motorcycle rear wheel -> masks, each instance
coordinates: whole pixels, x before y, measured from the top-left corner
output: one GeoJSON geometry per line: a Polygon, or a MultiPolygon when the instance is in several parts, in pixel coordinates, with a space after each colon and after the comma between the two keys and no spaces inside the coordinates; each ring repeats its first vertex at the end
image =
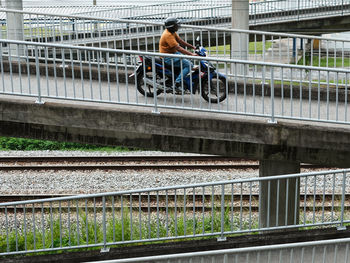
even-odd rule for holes
{"type": "Polygon", "coordinates": [[[227,82],[226,78],[223,76],[219,76],[219,78],[216,77],[218,76],[214,76],[209,82],[208,79],[209,78],[203,79],[201,92],[201,96],[207,101],[213,103],[217,103],[221,102],[226,99],[227,93],[229,92],[226,92],[227,82]]]}
{"type": "MultiPolygon", "coordinates": [[[[144,76],[144,72],[142,72],[137,75],[137,90],[143,95],[147,97],[154,97],[154,86],[147,83],[145,83],[144,76]]],[[[146,76],[145,77],[153,82],[153,75],[151,71],[150,72],[146,72],[146,76]]],[[[162,90],[158,89],[157,90],[157,97],[161,92],[162,94],[162,90]]],[[[157,77],[158,79],[158,76],[157,77]]]]}

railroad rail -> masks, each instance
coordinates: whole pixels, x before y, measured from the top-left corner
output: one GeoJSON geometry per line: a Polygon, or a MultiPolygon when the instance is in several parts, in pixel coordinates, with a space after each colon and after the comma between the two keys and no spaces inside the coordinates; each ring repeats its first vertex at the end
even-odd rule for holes
{"type": "Polygon", "coordinates": [[[213,155],[163,155],[155,156],[157,155],[147,156],[139,156],[137,155],[131,156],[126,156],[16,156],[0,157],[0,163],[19,162],[70,162],[142,162],[146,161],[149,162],[160,161],[165,162],[192,161],[253,161],[249,159],[246,159],[213,155]]]}
{"type": "MultiPolygon", "coordinates": [[[[160,169],[171,170],[187,169],[192,170],[201,169],[205,170],[218,169],[259,169],[259,164],[255,161],[229,157],[215,156],[101,156],[75,156],[73,157],[0,157],[0,171],[25,170],[96,170],[100,169],[107,170],[142,170],[151,169],[156,170],[160,169]],[[40,163],[40,165],[32,165],[32,163],[40,163]],[[6,165],[9,163],[16,163],[13,165],[6,165]],[[48,163],[54,163],[56,164],[45,165],[48,163]],[[107,163],[118,163],[116,164],[105,164],[107,163]],[[71,163],[79,163],[77,165],[71,163]]],[[[323,166],[306,164],[302,164],[301,168],[311,169],[326,168],[323,166]]]]}

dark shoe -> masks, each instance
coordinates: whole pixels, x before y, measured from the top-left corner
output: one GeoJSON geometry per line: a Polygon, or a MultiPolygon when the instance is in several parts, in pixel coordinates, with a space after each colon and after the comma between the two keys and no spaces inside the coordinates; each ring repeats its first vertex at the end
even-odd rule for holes
{"type": "Polygon", "coordinates": [[[175,90],[175,94],[179,95],[182,94],[182,88],[180,83],[176,82],[175,81],[174,90],[175,90]]]}
{"type": "Polygon", "coordinates": [[[182,89],[177,87],[175,89],[175,94],[177,95],[181,95],[182,93],[182,89]]]}
{"type": "Polygon", "coordinates": [[[174,93],[174,91],[176,95],[181,94],[182,94],[182,90],[181,88],[173,87],[167,87],[166,89],[166,93],[174,93]]]}
{"type": "Polygon", "coordinates": [[[176,95],[180,95],[184,94],[182,95],[190,94],[190,91],[187,89],[182,90],[181,84],[179,83],[175,83],[175,88],[174,86],[175,92],[176,95]]]}
{"type": "Polygon", "coordinates": [[[181,84],[179,83],[174,83],[176,84],[172,87],[166,87],[165,90],[166,93],[174,93],[175,91],[175,94],[181,94],[182,89],[181,88],[181,84]]]}
{"type": "Polygon", "coordinates": [[[158,87],[158,90],[161,90],[162,92],[169,93],[173,92],[173,88],[172,87],[164,86],[166,87],[162,86],[164,87],[158,87]]]}

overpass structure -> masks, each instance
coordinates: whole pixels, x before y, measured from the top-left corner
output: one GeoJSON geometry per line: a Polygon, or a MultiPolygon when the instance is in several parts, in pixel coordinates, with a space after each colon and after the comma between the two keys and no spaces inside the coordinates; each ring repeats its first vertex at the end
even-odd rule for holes
{"type": "MultiPolygon", "coordinates": [[[[136,73],[136,63],[131,69],[111,62],[108,58],[130,57],[132,61],[148,55],[154,64],[160,53],[109,49],[20,41],[0,40],[8,45],[15,47],[8,50],[34,50],[35,59],[32,63],[30,56],[3,56],[1,60],[1,92],[3,97],[0,101],[0,135],[108,145],[121,145],[160,150],[202,153],[239,157],[247,157],[260,160],[260,177],[278,174],[298,173],[302,162],[341,167],[348,167],[350,135],[348,128],[348,68],[331,68],[216,58],[208,58],[229,80],[222,85],[216,77],[208,86],[206,81],[199,83],[199,92],[208,92],[209,96],[215,97],[218,92],[226,94],[227,98],[224,102],[216,104],[202,100],[198,94],[187,94],[163,93],[158,96],[144,97],[139,93],[138,88],[144,88],[155,94],[163,81],[153,73],[149,79],[155,86],[151,86],[143,78],[129,77],[129,73],[136,73]],[[48,49],[66,50],[70,54],[85,54],[91,58],[93,53],[108,60],[106,64],[78,61],[54,58],[50,61],[48,49]],[[39,47],[45,55],[44,62],[40,64],[39,47]],[[241,72],[236,71],[239,66],[247,69],[241,72]],[[284,79],[286,75],[292,79],[284,79]],[[12,96],[22,96],[16,99],[12,96]],[[337,80],[332,84],[331,79],[337,80]]],[[[282,209],[285,197],[281,195],[272,202],[269,197],[278,187],[278,182],[261,185],[261,226],[269,225],[270,218],[286,217],[282,209]],[[282,205],[280,210],[275,208],[282,205]]],[[[293,200],[289,207],[294,207],[298,201],[294,198],[299,188],[296,183],[288,183],[285,179],[279,186],[287,187],[288,199],[293,200]]],[[[288,215],[289,220],[297,219],[298,210],[293,210],[288,215]]],[[[161,55],[192,59],[198,61],[200,57],[186,57],[175,55],[161,55]]],[[[148,70],[144,65],[142,72],[148,70]]]]}
{"type": "MultiPolygon", "coordinates": [[[[146,48],[149,35],[141,36],[130,27],[128,31],[122,30],[124,49],[65,44],[63,40],[73,38],[62,31],[51,36],[54,42],[0,40],[0,93],[0,135],[111,145],[121,145],[163,150],[215,154],[238,157],[249,157],[260,161],[260,178],[249,181],[225,182],[188,187],[201,189],[218,187],[222,194],[220,206],[221,231],[204,232],[203,236],[218,235],[223,239],[226,234],[282,229],[304,226],[337,225],[342,229],[348,220],[344,212],[345,198],[348,188],[347,170],[324,173],[298,175],[301,162],[313,163],[348,168],[350,138],[348,112],[349,70],[346,45],[349,41],[317,37],[239,30],[205,28],[197,26],[185,25],[183,37],[192,42],[197,34],[202,36],[202,43],[208,47],[212,56],[207,58],[227,80],[222,86],[217,77],[210,83],[203,81],[198,82],[200,94],[207,87],[205,92],[214,97],[219,93],[225,93],[227,99],[221,103],[206,102],[196,93],[189,94],[161,93],[161,87],[166,80],[156,77],[153,70],[150,79],[152,85],[143,78],[138,79],[136,74],[130,77],[130,73],[136,73],[139,58],[149,57],[154,65],[159,58],[160,54],[146,48]],[[342,182],[340,213],[334,218],[335,208],[333,204],[331,220],[312,218],[312,225],[305,214],[304,221],[299,220],[299,197],[302,180],[314,180],[314,188],[323,176],[325,185],[330,182],[333,190],[336,182],[342,182]],[[224,225],[226,208],[225,194],[247,183],[249,188],[259,184],[259,209],[260,217],[258,227],[239,228],[227,230],[224,225]],[[252,56],[259,57],[260,61],[236,59],[233,49],[226,49],[233,33],[262,41],[261,55],[255,40],[252,56]],[[290,47],[289,39],[299,38],[303,48],[298,51],[290,47]],[[159,96],[142,96],[136,87],[144,88],[159,96]],[[289,59],[282,61],[286,54],[295,63],[291,65],[289,59]],[[272,176],[291,173],[295,175],[276,177],[272,176]],[[328,44],[315,46],[316,40],[328,44]],[[222,51],[216,48],[220,43],[224,43],[222,51]],[[135,43],[132,38],[133,34],[138,36],[135,43]],[[341,63],[329,66],[330,61],[341,63]],[[281,60],[277,63],[273,54],[281,60]]],[[[48,210],[53,202],[88,200],[97,196],[44,201],[0,204],[6,216],[13,218],[7,211],[21,206],[26,214],[27,205],[42,206],[49,202],[48,210]]],[[[103,202],[113,196],[123,199],[125,194],[131,201],[134,194],[175,190],[171,188],[99,195],[103,202]]],[[[111,22],[139,25],[133,28],[150,28],[154,31],[161,24],[148,22],[115,20],[111,22]]],[[[118,243],[108,240],[105,231],[103,242],[88,243],[78,247],[105,246],[118,243]]],[[[14,250],[7,244],[5,254],[25,254],[29,249],[19,250],[17,242],[14,250]]],[[[161,54],[165,56],[192,59],[196,65],[203,58],[161,54]]],[[[176,189],[186,196],[187,187],[181,186],[176,189]]],[[[175,237],[158,237],[147,241],[164,240],[175,237]]],[[[103,204],[102,220],[106,221],[106,210],[103,204]]],[[[45,215],[51,215],[42,211],[42,221],[45,229],[45,215]]],[[[15,235],[8,223],[4,229],[15,235]]],[[[91,25],[92,19],[79,17],[82,21],[86,20],[91,25]]],[[[44,247],[44,251],[52,251],[52,246],[44,247]]],[[[73,215],[79,218],[78,207],[73,215]]],[[[130,243],[143,241],[136,238],[130,243]]],[[[87,31],[94,33],[92,25],[87,31]]],[[[35,248],[29,252],[41,252],[35,248]]],[[[142,71],[150,70],[144,65],[142,71]]],[[[195,207],[192,215],[195,221],[195,207]]],[[[18,220],[15,211],[14,221],[18,220]]],[[[186,232],[181,238],[187,237],[186,232]]]]}
{"type": "MultiPolygon", "coordinates": [[[[38,13],[64,14],[97,17],[102,17],[112,19],[147,20],[148,21],[161,22],[167,17],[172,16],[179,17],[185,23],[200,25],[215,25],[217,24],[231,26],[232,8],[232,0],[221,1],[213,0],[184,0],[179,2],[164,2],[153,4],[137,4],[118,2],[120,6],[87,6],[31,7],[24,8],[25,12],[38,13]]],[[[249,2],[249,18],[251,29],[269,31],[268,27],[276,27],[274,31],[279,32],[287,31],[296,33],[303,29],[303,33],[318,29],[317,35],[323,32],[329,33],[331,29],[335,31],[344,30],[346,27],[346,18],[349,12],[349,2],[345,0],[327,0],[311,1],[301,0],[297,1],[279,0],[270,0],[268,1],[253,1],[249,2]],[[323,21],[322,27],[316,27],[316,25],[308,26],[311,21],[320,25],[320,21],[326,20],[326,25],[323,21]],[[335,20],[342,17],[337,23],[327,21],[335,20]]],[[[37,21],[31,21],[32,17],[25,15],[25,21],[29,28],[31,23],[38,27],[37,21]]],[[[3,12],[0,16],[3,24],[6,24],[6,16],[3,12]]],[[[44,26],[45,22],[40,20],[39,26],[44,26]]]]}
{"type": "MultiPolygon", "coordinates": [[[[264,31],[259,31],[218,28],[204,26],[184,25],[179,33],[182,38],[196,46],[195,39],[200,36],[200,44],[208,48],[208,55],[213,57],[243,59],[282,63],[292,63],[303,65],[334,67],[339,66],[348,67],[350,41],[346,39],[327,38],[296,34],[273,33],[264,31]]],[[[89,46],[105,48],[158,52],[158,42],[163,29],[163,24],[158,22],[134,21],[128,20],[86,16],[60,15],[45,13],[35,13],[13,10],[12,14],[16,16],[24,16],[32,22],[23,31],[25,37],[18,37],[16,32],[22,32],[20,28],[9,32],[3,31],[4,39],[8,35],[12,39],[43,43],[70,44],[80,46],[89,46]]],[[[61,49],[48,49],[47,56],[51,61],[55,55],[57,59],[62,59],[61,49]]],[[[77,61],[81,58],[75,53],[71,54],[66,53],[65,58],[77,61]]],[[[132,65],[133,61],[128,58],[117,63],[132,65]]],[[[39,49],[38,56],[45,60],[43,49],[39,49]]],[[[81,54],[83,62],[88,62],[85,53],[81,54]]],[[[29,56],[34,58],[34,49],[28,51],[29,56]]],[[[7,44],[4,44],[3,53],[8,54],[7,44]]],[[[92,53],[92,59],[96,62],[96,54],[92,53]]],[[[101,62],[106,63],[106,58],[100,57],[101,62]]],[[[17,49],[11,49],[12,54],[16,53],[17,49]]]]}
{"type": "MultiPolygon", "coordinates": [[[[228,2],[199,0],[187,0],[180,3],[164,3],[160,5],[146,5],[135,7],[107,9],[68,15],[67,14],[57,15],[57,12],[19,11],[8,9],[1,9],[0,16],[3,20],[2,35],[6,39],[8,26],[6,20],[7,14],[17,17],[19,23],[23,17],[25,30],[19,29],[24,31],[24,39],[32,41],[49,42],[61,41],[83,45],[97,44],[103,40],[103,46],[108,46],[108,42],[113,42],[117,35],[134,33],[139,31],[150,35],[150,39],[158,38],[157,33],[162,27],[143,27],[144,23],[135,24],[129,20],[161,22],[168,16],[176,16],[182,19],[185,24],[212,26],[219,25],[231,25],[232,5],[228,2]]],[[[249,25],[251,30],[259,30],[280,32],[311,33],[317,35],[333,32],[343,32],[347,30],[349,23],[349,3],[343,0],[323,1],[278,1],[251,2],[249,8],[249,25]]],[[[247,27],[235,27],[233,28],[248,29],[247,27]]],[[[21,7],[14,5],[12,9],[21,7]]],[[[131,37],[136,40],[135,36],[131,37]]]]}

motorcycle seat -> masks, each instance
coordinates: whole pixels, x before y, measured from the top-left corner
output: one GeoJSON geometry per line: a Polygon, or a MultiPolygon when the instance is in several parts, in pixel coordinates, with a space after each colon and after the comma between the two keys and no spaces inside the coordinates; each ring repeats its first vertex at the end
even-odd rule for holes
{"type": "MultiPolygon", "coordinates": [[[[145,56],[144,59],[145,60],[147,64],[151,64],[152,62],[152,57],[148,56],[145,56]]],[[[155,63],[162,65],[163,65],[163,59],[156,57],[155,58],[155,63]]]]}
{"type": "MultiPolygon", "coordinates": [[[[165,64],[163,58],[155,57],[155,63],[161,65],[163,65],[164,62],[165,68],[170,69],[171,69],[171,65],[165,64]]],[[[151,64],[152,62],[152,57],[148,56],[145,56],[144,58],[147,64],[151,64]]],[[[175,67],[176,70],[179,67],[175,67]]]]}
{"type": "MultiPolygon", "coordinates": [[[[155,57],[155,63],[159,65],[161,65],[161,67],[164,65],[166,69],[170,70],[170,71],[174,70],[174,74],[177,75],[181,72],[181,68],[179,67],[174,67],[174,69],[172,69],[172,66],[164,63],[164,60],[161,58],[155,57]]],[[[152,57],[148,56],[145,56],[144,58],[147,65],[152,65],[152,57]]]]}

